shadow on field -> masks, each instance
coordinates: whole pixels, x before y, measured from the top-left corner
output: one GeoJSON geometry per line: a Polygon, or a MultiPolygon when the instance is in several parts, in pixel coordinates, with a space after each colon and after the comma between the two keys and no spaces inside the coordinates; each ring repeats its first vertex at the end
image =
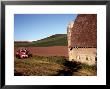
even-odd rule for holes
{"type": "Polygon", "coordinates": [[[23,76],[23,74],[19,72],[18,73],[15,69],[14,74],[14,76],[23,76]]]}
{"type": "Polygon", "coordinates": [[[74,75],[74,72],[76,72],[81,68],[80,63],[77,62],[69,61],[66,60],[64,64],[65,68],[63,70],[59,70],[58,72],[59,73],[53,76],[70,76],[74,75]]]}

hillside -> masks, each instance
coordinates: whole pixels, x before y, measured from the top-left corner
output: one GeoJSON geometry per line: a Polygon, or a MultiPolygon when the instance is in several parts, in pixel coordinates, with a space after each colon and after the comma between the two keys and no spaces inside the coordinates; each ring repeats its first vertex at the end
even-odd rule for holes
{"type": "Polygon", "coordinates": [[[15,47],[25,47],[34,46],[41,47],[54,46],[67,46],[67,34],[56,34],[49,37],[45,38],[44,38],[40,40],[31,42],[21,42],[19,41],[20,42],[15,41],[14,44],[15,47]]]}

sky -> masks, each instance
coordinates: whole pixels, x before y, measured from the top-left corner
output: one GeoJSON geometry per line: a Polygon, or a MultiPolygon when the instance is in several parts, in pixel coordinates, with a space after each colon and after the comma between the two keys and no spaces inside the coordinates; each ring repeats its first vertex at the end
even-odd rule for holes
{"type": "Polygon", "coordinates": [[[67,34],[67,27],[70,21],[74,21],[77,16],[77,14],[15,14],[14,17],[14,40],[17,41],[29,41],[38,40],[48,37],[52,35],[59,34],[67,34]]]}

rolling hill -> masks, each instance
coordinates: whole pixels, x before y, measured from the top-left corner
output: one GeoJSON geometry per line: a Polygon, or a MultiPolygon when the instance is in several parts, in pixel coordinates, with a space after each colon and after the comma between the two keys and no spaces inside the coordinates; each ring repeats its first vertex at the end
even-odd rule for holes
{"type": "Polygon", "coordinates": [[[57,34],[50,36],[46,38],[44,38],[40,40],[29,42],[24,41],[24,42],[19,41],[15,41],[14,44],[15,47],[26,47],[33,46],[42,47],[55,46],[67,46],[68,42],[67,44],[67,34],[57,34]]]}

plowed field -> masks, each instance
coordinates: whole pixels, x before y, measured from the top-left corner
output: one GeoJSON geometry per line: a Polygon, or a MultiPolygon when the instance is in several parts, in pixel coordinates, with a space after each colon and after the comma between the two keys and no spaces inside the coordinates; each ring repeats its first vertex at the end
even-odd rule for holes
{"type": "MultiPolygon", "coordinates": [[[[29,51],[30,49],[30,51],[33,55],[44,56],[63,56],[68,57],[68,50],[67,46],[52,46],[50,47],[26,47],[29,51]]],[[[17,50],[17,49],[22,48],[26,48],[24,47],[18,47],[20,48],[15,47],[15,54],[17,50]]]]}

